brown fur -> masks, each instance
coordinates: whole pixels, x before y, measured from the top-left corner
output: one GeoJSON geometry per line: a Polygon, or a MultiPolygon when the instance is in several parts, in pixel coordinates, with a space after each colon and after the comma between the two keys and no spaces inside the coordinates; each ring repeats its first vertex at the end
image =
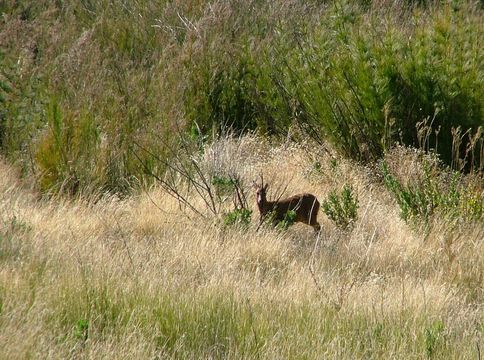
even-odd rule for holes
{"type": "Polygon", "coordinates": [[[300,194],[276,201],[267,201],[266,194],[268,185],[262,183],[261,185],[255,184],[257,205],[262,218],[272,211],[274,214],[273,223],[276,224],[284,219],[287,212],[291,210],[296,213],[296,217],[295,222],[300,222],[312,226],[316,231],[320,231],[320,225],[317,221],[318,212],[320,207],[320,203],[314,195],[307,193],[300,194]]]}

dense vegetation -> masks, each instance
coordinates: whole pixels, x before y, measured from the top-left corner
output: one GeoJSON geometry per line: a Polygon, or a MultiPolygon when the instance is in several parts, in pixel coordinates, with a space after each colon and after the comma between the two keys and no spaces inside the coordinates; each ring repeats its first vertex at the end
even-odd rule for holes
{"type": "Polygon", "coordinates": [[[375,160],[396,142],[436,150],[444,161],[456,169],[482,170],[483,133],[483,66],[484,52],[480,38],[484,38],[482,7],[478,2],[406,2],[234,1],[139,1],[133,2],[96,0],[92,1],[8,1],[1,4],[0,43],[0,148],[9,158],[21,164],[25,172],[36,175],[42,191],[91,192],[94,188],[124,193],[136,181],[145,178],[146,168],[161,174],[165,168],[151,154],[164,158],[169,156],[167,149],[177,145],[174,134],[189,134],[200,142],[228,128],[241,132],[256,130],[262,133],[311,137],[321,143],[329,142],[343,155],[361,161],[375,160]]]}
{"type": "Polygon", "coordinates": [[[205,0],[37,0],[0,0],[0,358],[271,359],[291,358],[328,359],[480,359],[484,350],[484,279],[484,17],[482,1],[205,0]],[[252,183],[262,175],[269,185],[269,200],[307,191],[317,196],[321,204],[318,220],[323,229],[315,234],[307,225],[295,224],[296,212],[291,211],[273,228],[270,215],[260,219],[252,194],[252,183]]]}

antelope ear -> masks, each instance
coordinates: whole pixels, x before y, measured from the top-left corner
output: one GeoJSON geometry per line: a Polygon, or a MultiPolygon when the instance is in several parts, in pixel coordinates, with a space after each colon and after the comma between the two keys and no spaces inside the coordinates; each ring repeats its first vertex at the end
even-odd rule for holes
{"type": "Polygon", "coordinates": [[[263,190],[266,191],[267,191],[268,185],[269,184],[265,184],[263,187],[263,190]]]}

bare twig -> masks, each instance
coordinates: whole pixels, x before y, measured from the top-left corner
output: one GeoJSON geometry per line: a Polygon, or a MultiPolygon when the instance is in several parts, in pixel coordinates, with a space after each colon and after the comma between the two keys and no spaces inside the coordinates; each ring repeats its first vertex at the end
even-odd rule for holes
{"type": "MultiPolygon", "coordinates": [[[[176,199],[180,203],[186,206],[200,216],[205,217],[205,215],[203,214],[189,202],[187,198],[183,196],[177,188],[172,184],[158,176],[157,174],[153,173],[136,152],[132,151],[134,155],[143,167],[146,174],[154,178],[162,187],[170,195],[176,199]]],[[[166,161],[161,160],[165,165],[182,175],[185,174],[172,166],[166,161]]],[[[136,142],[133,143],[142,150],[155,157],[156,159],[156,156],[136,142]]]]}

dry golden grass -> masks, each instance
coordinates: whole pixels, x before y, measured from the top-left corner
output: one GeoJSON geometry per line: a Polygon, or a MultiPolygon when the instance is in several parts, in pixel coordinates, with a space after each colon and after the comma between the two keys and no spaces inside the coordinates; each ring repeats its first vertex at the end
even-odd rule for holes
{"type": "MultiPolygon", "coordinates": [[[[254,136],[235,140],[223,140],[206,151],[203,164],[205,171],[236,171],[248,187],[261,171],[274,190],[287,185],[286,195],[307,190],[323,199],[330,190],[341,188],[344,183],[353,184],[360,203],[358,220],[350,231],[340,231],[320,212],[322,232],[317,238],[310,227],[298,224],[283,232],[264,227],[257,230],[257,213],[248,228],[226,227],[215,217],[201,218],[182,211],[175,200],[156,186],[128,199],[105,198],[95,203],[85,200],[39,200],[9,165],[0,162],[0,345],[0,358],[346,358],[478,358],[478,350],[483,348],[483,321],[484,225],[480,223],[457,225],[435,218],[426,233],[413,229],[399,218],[398,208],[370,170],[342,160],[335,165],[327,155],[308,152],[306,146],[280,145],[272,147],[254,136]],[[315,171],[314,158],[322,164],[315,171]]],[[[203,209],[201,202],[193,194],[191,200],[203,209]]]]}

